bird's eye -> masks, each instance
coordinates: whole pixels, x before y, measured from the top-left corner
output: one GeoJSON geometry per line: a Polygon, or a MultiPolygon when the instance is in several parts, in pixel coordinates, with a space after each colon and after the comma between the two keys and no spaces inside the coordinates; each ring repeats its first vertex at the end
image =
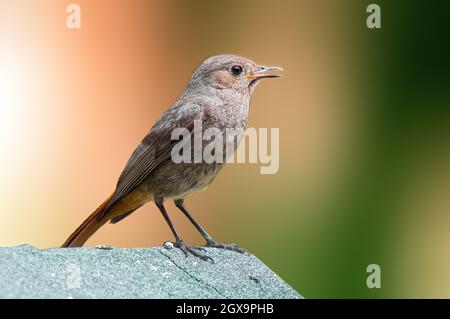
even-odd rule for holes
{"type": "Polygon", "coordinates": [[[238,65],[233,65],[230,70],[233,75],[238,76],[242,74],[243,70],[242,66],[238,65]]]}

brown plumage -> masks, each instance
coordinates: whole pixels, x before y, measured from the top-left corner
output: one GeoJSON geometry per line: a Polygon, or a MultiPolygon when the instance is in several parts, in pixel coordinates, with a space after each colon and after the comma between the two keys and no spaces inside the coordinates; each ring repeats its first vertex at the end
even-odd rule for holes
{"type": "Polygon", "coordinates": [[[61,247],[78,247],[83,246],[86,241],[103,225],[110,220],[113,224],[127,216],[147,202],[145,195],[136,192],[132,192],[116,204],[113,209],[107,209],[107,208],[111,201],[112,195],[105,200],[71,235],[64,243],[61,247]]]}
{"type": "MultiPolygon", "coordinates": [[[[171,157],[172,148],[178,141],[172,140],[171,133],[178,128],[183,128],[192,135],[196,121],[201,121],[203,133],[206,129],[214,128],[225,134],[226,128],[242,129],[246,127],[251,95],[260,79],[278,76],[264,73],[269,70],[281,70],[280,68],[260,66],[245,58],[231,55],[223,55],[209,58],[197,69],[180,98],[162,116],[145,137],[133,153],[119,179],[114,193],[87,218],[64,243],[62,247],[73,247],[82,246],[96,230],[109,221],[115,223],[121,220],[149,201],[154,201],[171,229],[176,240],[175,245],[186,253],[190,253],[205,260],[209,259],[196,249],[185,244],[173,226],[163,204],[165,199],[173,199],[176,205],[202,234],[209,246],[243,252],[239,247],[217,243],[194,219],[184,207],[184,198],[192,193],[206,188],[213,180],[223,166],[223,162],[175,163],[171,157]]],[[[203,148],[207,145],[208,141],[202,141],[203,148]]],[[[237,148],[239,141],[233,147],[237,148]]]]}
{"type": "Polygon", "coordinates": [[[83,245],[87,240],[93,234],[103,225],[105,224],[107,220],[102,220],[98,217],[103,214],[104,211],[110,200],[111,196],[110,196],[74,231],[64,243],[61,247],[78,247],[83,245]]]}

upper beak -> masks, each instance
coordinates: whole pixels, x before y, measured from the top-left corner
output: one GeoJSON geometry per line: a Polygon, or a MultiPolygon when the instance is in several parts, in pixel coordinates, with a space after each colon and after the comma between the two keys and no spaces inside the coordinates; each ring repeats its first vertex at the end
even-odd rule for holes
{"type": "Polygon", "coordinates": [[[279,77],[282,75],[274,74],[268,74],[265,72],[270,71],[275,71],[273,70],[282,71],[284,70],[280,67],[274,66],[258,66],[254,71],[246,75],[245,77],[249,79],[255,79],[270,78],[274,78],[279,77]]]}

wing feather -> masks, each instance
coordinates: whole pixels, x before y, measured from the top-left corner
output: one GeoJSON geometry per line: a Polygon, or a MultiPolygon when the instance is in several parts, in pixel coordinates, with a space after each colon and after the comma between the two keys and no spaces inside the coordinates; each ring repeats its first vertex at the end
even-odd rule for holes
{"type": "Polygon", "coordinates": [[[192,133],[194,126],[194,116],[187,116],[179,118],[174,121],[164,121],[164,116],[145,137],[133,153],[120,177],[119,178],[116,189],[107,207],[99,218],[103,218],[108,212],[126,196],[136,189],[161,163],[169,159],[171,155],[172,147],[177,141],[171,139],[172,131],[176,128],[185,128],[192,133]],[[162,121],[167,125],[160,125],[162,121]]]}

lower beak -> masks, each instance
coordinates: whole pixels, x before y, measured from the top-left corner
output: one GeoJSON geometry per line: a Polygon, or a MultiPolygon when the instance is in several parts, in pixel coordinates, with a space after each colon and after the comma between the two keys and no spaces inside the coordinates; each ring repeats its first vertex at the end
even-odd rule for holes
{"type": "Polygon", "coordinates": [[[281,75],[275,74],[266,73],[266,72],[271,71],[282,71],[284,70],[280,67],[272,66],[258,66],[255,71],[252,72],[246,75],[245,77],[249,79],[255,79],[270,78],[274,78],[281,77],[281,75]]]}

